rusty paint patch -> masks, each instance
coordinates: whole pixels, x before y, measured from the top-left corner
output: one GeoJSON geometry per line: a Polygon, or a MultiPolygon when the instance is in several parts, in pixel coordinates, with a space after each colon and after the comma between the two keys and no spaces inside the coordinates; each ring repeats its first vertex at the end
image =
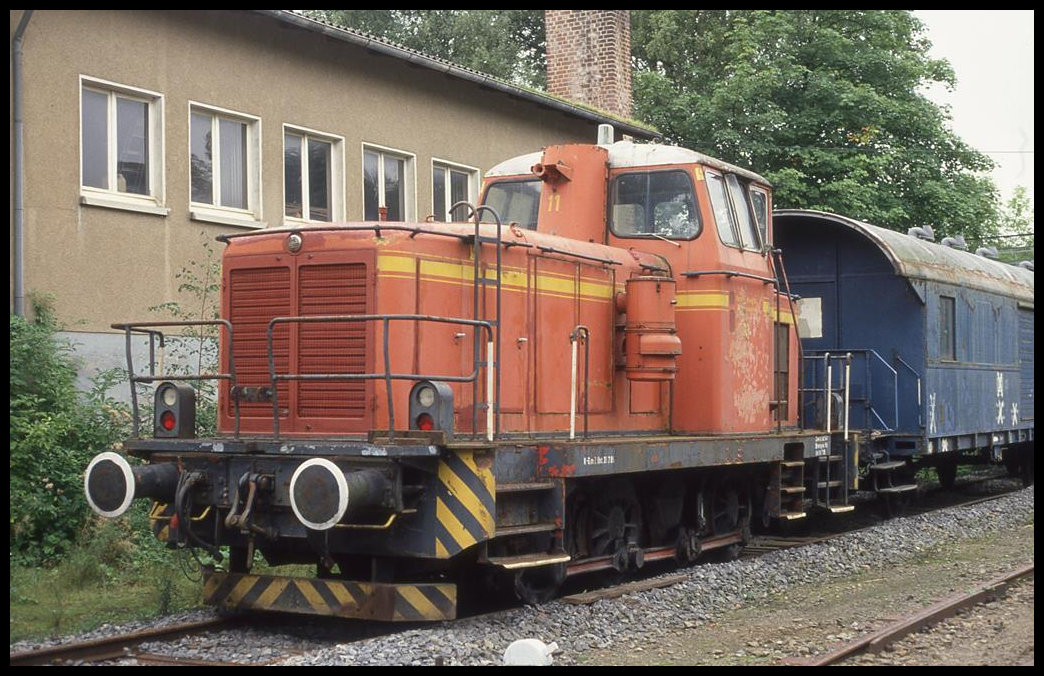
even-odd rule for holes
{"type": "Polygon", "coordinates": [[[538,465],[541,466],[547,465],[549,461],[547,457],[549,450],[549,446],[544,445],[538,447],[538,465]]]}
{"type": "Polygon", "coordinates": [[[576,472],[576,465],[564,465],[560,467],[551,465],[547,468],[547,474],[552,477],[568,477],[574,475],[576,472]]]}
{"type": "Polygon", "coordinates": [[[766,377],[771,373],[771,364],[766,361],[771,358],[771,346],[766,319],[760,311],[761,297],[752,297],[745,289],[738,289],[734,297],[733,312],[734,323],[727,355],[727,360],[735,374],[742,374],[733,384],[733,402],[734,408],[741,421],[748,424],[753,424],[763,417],[769,406],[769,384],[766,377]]]}
{"type": "Polygon", "coordinates": [[[492,452],[484,451],[476,451],[473,455],[473,460],[478,470],[487,470],[492,468],[494,460],[494,456],[492,452]]]}

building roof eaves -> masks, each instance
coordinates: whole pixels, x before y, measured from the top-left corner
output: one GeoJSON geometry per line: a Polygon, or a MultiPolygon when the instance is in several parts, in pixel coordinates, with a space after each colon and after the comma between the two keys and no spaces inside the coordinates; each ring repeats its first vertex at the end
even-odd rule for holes
{"type": "Polygon", "coordinates": [[[530,89],[507,83],[491,76],[423,53],[356,30],[342,27],[306,16],[291,10],[252,10],[258,13],[297,27],[317,33],[416,65],[455,77],[571,115],[595,122],[611,124],[621,132],[644,139],[650,139],[660,135],[657,130],[634,120],[624,119],[609,113],[530,89]]]}

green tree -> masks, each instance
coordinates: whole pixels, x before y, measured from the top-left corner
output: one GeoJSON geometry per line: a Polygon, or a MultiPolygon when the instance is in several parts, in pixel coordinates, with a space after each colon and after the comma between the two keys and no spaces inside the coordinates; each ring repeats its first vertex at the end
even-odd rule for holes
{"type": "Polygon", "coordinates": [[[1034,259],[1034,210],[1033,203],[1025,186],[1017,186],[1008,201],[1003,204],[999,210],[998,233],[991,237],[986,237],[981,241],[981,245],[997,247],[1000,259],[1012,263],[1034,259]]]}
{"type": "MultiPolygon", "coordinates": [[[[636,118],[661,130],[666,141],[697,150],[761,173],[775,185],[775,207],[821,208],[901,231],[916,225],[932,225],[941,236],[963,234],[972,242],[992,236],[997,232],[998,198],[993,182],[985,173],[994,166],[988,157],[968,146],[949,127],[950,114],[920,93],[932,82],[955,86],[954,72],[946,61],[931,58],[922,23],[906,10],[631,10],[636,118]]],[[[369,32],[410,47],[523,85],[543,86],[545,36],[542,10],[306,10],[319,18],[369,32]]]]}
{"type": "Polygon", "coordinates": [[[303,10],[308,16],[372,34],[401,45],[522,86],[543,87],[546,81],[544,16],[541,10],[303,10]]]}
{"type": "Polygon", "coordinates": [[[991,180],[980,173],[993,168],[989,158],[969,147],[948,128],[949,113],[924,97],[921,87],[937,81],[954,87],[954,73],[947,62],[930,58],[922,24],[908,11],[638,10],[632,11],[632,40],[636,71],[635,103],[638,117],[662,130],[668,140],[761,172],[775,185],[775,206],[829,210],[899,230],[916,225],[932,225],[941,235],[960,234],[977,238],[994,232],[997,194],[991,180]]]}

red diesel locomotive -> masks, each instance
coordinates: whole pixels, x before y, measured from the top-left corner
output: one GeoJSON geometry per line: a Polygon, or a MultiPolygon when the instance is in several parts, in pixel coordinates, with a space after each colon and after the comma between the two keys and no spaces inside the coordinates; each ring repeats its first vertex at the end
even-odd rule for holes
{"type": "MultiPolygon", "coordinates": [[[[568,576],[598,570],[632,571],[655,559],[693,560],[711,549],[734,554],[749,536],[751,522],[800,519],[813,507],[847,511],[859,439],[831,415],[815,430],[799,421],[799,346],[792,300],[772,247],[771,188],[759,175],[682,148],[625,142],[555,146],[504,162],[487,173],[473,223],[370,222],[300,227],[224,236],[219,373],[198,375],[220,379],[218,435],[196,437],[194,388],[149,366],[131,381],[156,383],[154,431],[125,441],[125,451],[145,463],[131,465],[119,454],[102,453],[88,467],[84,487],[94,510],[109,517],[121,514],[134,498],[149,498],[155,534],[170,544],[230,553],[224,566],[205,572],[205,599],[225,608],[286,611],[388,620],[455,618],[458,588],[485,578],[512,580],[519,597],[532,603],[549,599],[568,576]],[[315,563],[315,578],[291,578],[252,572],[255,549],[271,564],[315,563]]],[[[156,335],[171,324],[118,324],[127,334],[156,335]]]]}

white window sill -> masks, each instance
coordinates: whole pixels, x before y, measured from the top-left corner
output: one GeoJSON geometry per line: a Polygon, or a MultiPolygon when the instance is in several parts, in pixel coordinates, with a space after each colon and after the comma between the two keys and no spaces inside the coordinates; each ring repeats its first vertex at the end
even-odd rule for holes
{"type": "Polygon", "coordinates": [[[116,194],[100,194],[83,192],[80,197],[80,203],[84,205],[123,210],[162,216],[167,216],[170,212],[169,208],[163,207],[150,200],[137,199],[116,194]]]}
{"type": "Polygon", "coordinates": [[[228,213],[199,208],[192,208],[190,211],[190,217],[192,220],[253,229],[262,229],[268,226],[266,223],[252,218],[248,215],[241,215],[234,213],[228,213]]]}

